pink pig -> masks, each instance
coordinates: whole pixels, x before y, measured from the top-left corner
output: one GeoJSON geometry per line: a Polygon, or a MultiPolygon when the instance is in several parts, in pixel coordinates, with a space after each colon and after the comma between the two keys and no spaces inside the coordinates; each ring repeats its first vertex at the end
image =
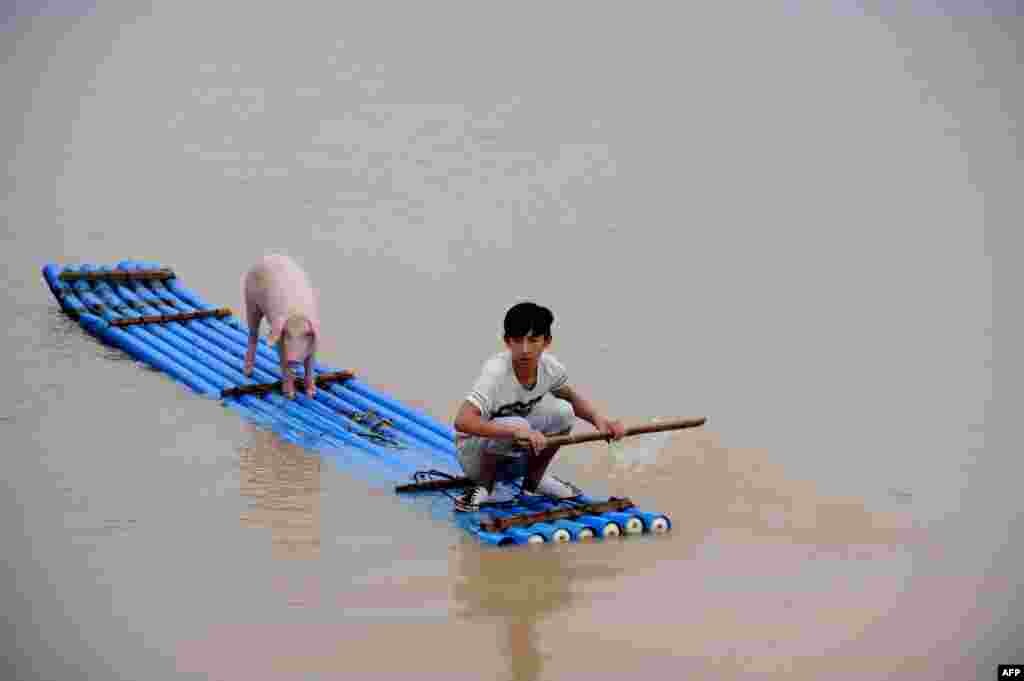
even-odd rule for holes
{"type": "Polygon", "coordinates": [[[288,363],[304,362],[306,393],[310,398],[315,395],[315,383],[312,365],[319,335],[319,316],[316,294],[305,271],[289,257],[281,255],[268,255],[248,270],[243,278],[243,290],[249,334],[244,370],[246,377],[252,373],[262,319],[266,317],[270,325],[269,344],[277,347],[281,367],[283,392],[292,400],[295,395],[295,378],[288,363]]]}

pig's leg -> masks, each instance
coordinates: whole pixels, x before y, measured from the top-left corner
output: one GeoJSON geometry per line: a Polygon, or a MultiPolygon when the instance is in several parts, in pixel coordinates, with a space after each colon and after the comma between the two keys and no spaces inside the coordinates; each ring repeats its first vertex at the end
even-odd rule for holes
{"type": "Polygon", "coordinates": [[[312,353],[304,360],[305,377],[306,393],[308,397],[313,398],[315,395],[316,389],[314,372],[313,367],[314,358],[312,353]]]}
{"type": "Polygon", "coordinates": [[[294,375],[291,371],[287,360],[286,341],[283,335],[280,339],[278,348],[282,381],[282,390],[289,399],[294,399],[295,395],[294,375]]]}
{"type": "Polygon", "coordinates": [[[246,306],[247,322],[249,330],[248,344],[244,362],[244,375],[251,376],[254,365],[255,356],[257,349],[259,337],[259,330],[263,315],[261,309],[255,305],[250,303],[246,306]]]}

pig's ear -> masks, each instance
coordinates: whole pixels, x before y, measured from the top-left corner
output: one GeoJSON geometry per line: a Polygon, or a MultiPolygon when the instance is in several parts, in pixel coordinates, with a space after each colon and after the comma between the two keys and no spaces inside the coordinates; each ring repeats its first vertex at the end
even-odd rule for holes
{"type": "Polygon", "coordinates": [[[267,340],[268,344],[272,346],[276,345],[282,336],[284,325],[284,319],[282,318],[274,321],[271,325],[270,333],[267,340]]]}

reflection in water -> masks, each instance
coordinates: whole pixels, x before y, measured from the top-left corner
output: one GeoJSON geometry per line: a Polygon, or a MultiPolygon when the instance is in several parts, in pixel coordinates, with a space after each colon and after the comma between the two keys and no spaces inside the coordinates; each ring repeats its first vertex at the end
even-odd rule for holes
{"type": "MultiPolygon", "coordinates": [[[[875,513],[861,500],[826,497],[809,484],[793,480],[764,452],[722,447],[712,433],[682,434],[657,453],[657,462],[634,471],[621,484],[646,506],[671,514],[675,524],[670,535],[578,544],[494,549],[462,536],[449,551],[447,570],[410,552],[363,579],[344,581],[310,579],[286,600],[291,612],[279,622],[215,625],[178,647],[178,668],[230,681],[332,673],[341,678],[416,678],[592,681],[596,678],[641,678],[647,681],[682,678],[743,679],[750,677],[796,681],[826,678],[900,679],[973,678],[960,643],[989,624],[976,605],[979,596],[1006,588],[957,571],[902,514],[875,513]]],[[[287,493],[303,487],[314,496],[317,487],[297,473],[314,470],[309,457],[261,432],[244,458],[243,488],[260,499],[256,509],[271,510],[261,525],[273,527],[275,499],[299,506],[287,493]]],[[[589,488],[600,482],[597,472],[589,478],[568,474],[589,488]]],[[[311,514],[286,512],[287,528],[311,514]]]]}
{"type": "Polygon", "coordinates": [[[274,558],[318,559],[320,551],[319,509],[321,458],[281,439],[271,432],[250,425],[251,443],[240,451],[240,493],[255,500],[253,504],[241,518],[243,526],[270,528],[274,558]]]}
{"type": "Polygon", "coordinates": [[[497,549],[480,545],[471,539],[465,539],[455,546],[452,572],[455,577],[452,597],[457,606],[456,618],[470,621],[484,619],[496,622],[503,634],[497,646],[508,662],[511,678],[517,681],[535,681],[540,678],[545,659],[551,657],[543,651],[537,631],[538,624],[558,612],[568,609],[582,599],[579,590],[580,583],[617,576],[623,570],[610,564],[586,564],[579,553],[591,549],[595,545],[547,545],[497,549]]]}

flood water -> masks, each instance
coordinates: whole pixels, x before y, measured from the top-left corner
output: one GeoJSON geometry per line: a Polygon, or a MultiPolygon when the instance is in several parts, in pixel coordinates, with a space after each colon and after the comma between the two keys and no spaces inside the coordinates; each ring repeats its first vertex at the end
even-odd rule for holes
{"type": "Polygon", "coordinates": [[[999,663],[1023,662],[1019,535],[1021,457],[985,441],[992,421],[993,231],[1019,224],[1021,24],[1010,3],[971,10],[918,5],[900,12],[856,3],[717,5],[690,9],[583,4],[394,3],[365,7],[220,2],[87,3],[13,3],[2,16],[0,81],[4,87],[0,313],[9,325],[1,350],[0,428],[5,454],[0,495],[0,679],[504,679],[985,679],[999,663]],[[494,551],[360,477],[343,458],[288,444],[88,336],[60,311],[40,276],[41,266],[145,259],[169,266],[208,302],[240,310],[240,274],[265,252],[287,252],[304,265],[322,295],[322,363],[355,369],[371,384],[448,421],[488,356],[499,349],[503,312],[517,300],[535,299],[555,311],[553,352],[567,365],[572,383],[609,414],[632,424],[656,417],[707,416],[703,429],[630,439],[615,459],[603,443],[564,448],[552,470],[595,492],[626,495],[673,518],[669,536],[494,551]]]}

